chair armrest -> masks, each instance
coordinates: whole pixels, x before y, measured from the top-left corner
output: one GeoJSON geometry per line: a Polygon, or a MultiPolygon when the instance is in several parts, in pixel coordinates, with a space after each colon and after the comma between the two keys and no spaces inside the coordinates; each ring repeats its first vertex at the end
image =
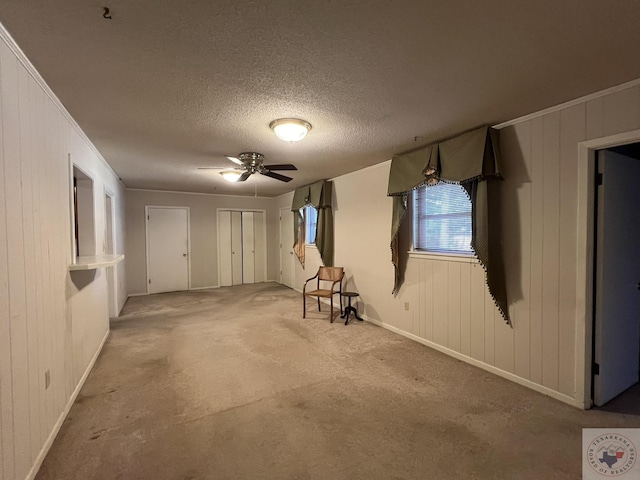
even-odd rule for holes
{"type": "Polygon", "coordinates": [[[308,282],[318,277],[318,274],[316,274],[316,275],[306,280],[303,286],[303,295],[306,290],[306,286],[308,282]]]}

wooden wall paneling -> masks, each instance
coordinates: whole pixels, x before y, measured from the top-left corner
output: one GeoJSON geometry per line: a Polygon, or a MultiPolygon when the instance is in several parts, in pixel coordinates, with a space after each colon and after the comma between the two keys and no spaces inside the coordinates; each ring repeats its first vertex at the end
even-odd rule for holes
{"type": "Polygon", "coordinates": [[[409,295],[411,324],[411,329],[410,333],[419,337],[420,335],[420,323],[421,319],[420,304],[420,300],[423,284],[420,283],[420,271],[422,266],[420,262],[415,259],[410,259],[407,265],[407,277],[409,280],[408,284],[410,285],[409,295]]]}
{"type": "Polygon", "coordinates": [[[60,272],[60,263],[59,248],[61,240],[60,235],[60,213],[58,200],[61,187],[59,170],[60,144],[60,134],[58,122],[58,109],[49,103],[48,108],[48,130],[51,141],[51,152],[49,157],[50,169],[50,180],[49,199],[51,236],[49,242],[50,260],[52,271],[51,281],[53,289],[52,293],[53,307],[51,318],[53,329],[53,353],[51,369],[51,387],[53,392],[54,408],[54,417],[65,407],[65,382],[63,365],[65,350],[64,338],[61,331],[63,319],[60,314],[61,310],[61,305],[65,300],[66,296],[61,284],[68,273],[65,265],[65,271],[60,272]]]}
{"type": "Polygon", "coordinates": [[[27,322],[27,307],[25,278],[23,217],[21,203],[22,198],[20,144],[20,108],[18,92],[19,76],[19,65],[17,60],[4,44],[0,44],[0,51],[2,67],[0,82],[2,86],[1,100],[3,108],[3,136],[5,176],[5,195],[7,235],[7,245],[9,292],[9,317],[11,332],[10,362],[12,370],[12,402],[14,433],[13,439],[15,456],[15,478],[25,478],[31,466],[30,420],[29,415],[29,380],[27,322]]]}
{"type": "Polygon", "coordinates": [[[513,181],[516,212],[512,212],[509,221],[516,222],[520,244],[513,260],[517,265],[517,270],[513,266],[507,267],[507,272],[515,272],[518,291],[514,293],[508,281],[507,294],[514,302],[510,309],[513,324],[514,346],[514,373],[523,378],[529,379],[531,371],[531,320],[530,315],[531,263],[532,183],[531,137],[532,133],[532,121],[517,124],[511,129],[501,132],[501,140],[504,138],[503,155],[518,155],[519,161],[515,162],[512,168],[516,171],[508,170],[505,174],[505,182],[513,181]]]}
{"type": "Polygon", "coordinates": [[[448,263],[443,261],[436,260],[431,262],[433,267],[433,337],[433,341],[438,344],[443,346],[447,346],[448,327],[447,328],[448,320],[448,263]]]}
{"type": "Polygon", "coordinates": [[[507,324],[497,308],[494,311],[495,345],[494,343],[495,359],[494,363],[497,368],[510,373],[514,373],[515,369],[515,329],[511,326],[507,324]]]}
{"type": "MultiPolygon", "coordinates": [[[[502,167],[505,179],[496,184],[500,192],[500,209],[502,221],[502,242],[503,248],[502,255],[504,262],[507,287],[508,311],[513,325],[520,324],[516,307],[518,303],[522,301],[522,237],[520,211],[528,207],[528,202],[522,207],[518,193],[519,188],[528,182],[528,174],[525,163],[523,150],[527,150],[528,130],[519,125],[505,129],[500,134],[501,151],[507,155],[508,161],[502,167]],[[522,139],[516,135],[516,129],[524,130],[521,134],[522,139]],[[520,140],[525,140],[524,145],[520,144],[520,140]]],[[[497,368],[510,373],[514,373],[515,357],[514,345],[515,339],[515,331],[513,326],[507,324],[497,308],[494,308],[487,318],[491,320],[492,315],[494,336],[493,340],[494,364],[497,368]]],[[[528,344],[528,334],[522,343],[528,344]]],[[[528,326],[523,322],[526,328],[522,331],[528,333],[528,326]]]]}
{"type": "Polygon", "coordinates": [[[575,396],[576,374],[575,366],[577,292],[576,277],[577,214],[578,143],[585,139],[586,127],[586,108],[584,104],[580,104],[561,111],[560,118],[560,212],[559,277],[559,357],[559,391],[569,396],[575,396]]]}
{"type": "MultiPolygon", "coordinates": [[[[57,321],[59,336],[58,352],[59,356],[59,412],[63,411],[75,387],[82,376],[87,365],[83,365],[83,371],[74,371],[74,353],[72,335],[72,324],[71,305],[66,300],[66,283],[71,279],[67,266],[71,263],[70,218],[69,196],[71,188],[67,171],[69,151],[71,147],[71,127],[56,107],[55,111],[58,136],[57,152],[55,156],[56,178],[55,198],[56,232],[55,257],[57,264],[57,282],[58,292],[56,296],[58,303],[57,321]]],[[[94,234],[97,253],[102,251],[102,247],[98,242],[104,240],[104,231],[99,232],[95,230],[97,225],[104,225],[104,198],[103,189],[97,181],[99,172],[95,171],[94,206],[94,234]]],[[[106,271],[98,268],[95,279],[103,284],[104,298],[102,305],[98,300],[95,307],[103,310],[108,325],[108,296],[106,282],[106,271]]],[[[87,325],[87,330],[98,327],[96,322],[87,325]]],[[[91,318],[95,318],[100,314],[96,312],[91,318]]],[[[85,344],[88,349],[90,344],[85,344]]]]}
{"type": "Polygon", "coordinates": [[[560,112],[553,112],[543,117],[544,130],[543,135],[544,141],[543,148],[544,158],[543,163],[544,169],[543,188],[544,196],[543,201],[544,227],[542,264],[543,268],[543,294],[542,298],[543,342],[543,385],[554,390],[558,390],[559,326],[559,249],[560,225],[560,112]]]}
{"type": "Polygon", "coordinates": [[[30,108],[30,118],[32,137],[31,141],[32,147],[32,157],[30,178],[32,182],[34,237],[34,263],[39,266],[35,272],[35,278],[32,287],[35,294],[35,300],[37,312],[37,341],[36,345],[38,353],[38,376],[39,394],[38,398],[40,427],[40,445],[44,444],[48,436],[47,423],[47,407],[45,391],[45,382],[44,373],[46,369],[46,364],[44,329],[45,314],[43,292],[42,243],[42,219],[40,214],[41,204],[40,160],[44,158],[43,151],[43,136],[39,114],[42,97],[42,91],[33,79],[30,79],[29,86],[30,108]]]}
{"type": "MultiPolygon", "coordinates": [[[[11,351],[10,340],[11,336],[10,323],[10,312],[8,286],[8,258],[7,225],[5,221],[0,221],[0,479],[14,479],[14,462],[13,441],[12,392],[11,351]]],[[[2,218],[6,218],[5,172],[4,149],[4,130],[5,118],[2,106],[2,83],[0,82],[0,131],[0,210],[3,214],[2,218]]],[[[0,72],[4,69],[4,57],[0,54],[0,72]]]]}
{"type": "Polygon", "coordinates": [[[471,346],[471,271],[472,267],[470,263],[462,263],[460,269],[460,351],[463,355],[470,356],[471,346]]]}
{"type": "Polygon", "coordinates": [[[603,121],[604,135],[606,136],[626,132],[640,128],[640,85],[634,87],[615,92],[603,97],[604,104],[603,121]]]}
{"type": "Polygon", "coordinates": [[[603,137],[605,129],[604,124],[604,97],[599,97],[585,103],[586,113],[585,112],[586,120],[586,138],[591,139],[603,137]]]}
{"type": "Polygon", "coordinates": [[[419,277],[420,281],[418,285],[420,293],[420,302],[419,307],[420,315],[419,336],[422,338],[431,340],[433,338],[432,333],[432,313],[431,315],[432,307],[433,291],[431,269],[431,261],[420,259],[419,277]]]}
{"type": "Polygon", "coordinates": [[[410,305],[410,309],[415,310],[417,314],[417,321],[416,325],[417,329],[415,333],[419,338],[426,338],[425,334],[426,326],[426,292],[427,288],[425,274],[425,262],[420,259],[416,259],[416,286],[415,284],[416,292],[416,297],[417,303],[413,306],[410,305]]]}
{"type": "Polygon", "coordinates": [[[447,343],[447,347],[457,352],[461,352],[461,263],[457,262],[448,262],[448,320],[447,324],[448,328],[447,343]]]}
{"type": "Polygon", "coordinates": [[[472,264],[471,273],[471,311],[470,334],[470,353],[472,358],[481,361],[485,361],[484,315],[484,300],[486,287],[484,277],[484,271],[481,265],[477,264],[472,264]]]}
{"type": "Polygon", "coordinates": [[[43,241],[47,277],[45,280],[48,291],[46,311],[47,315],[46,321],[47,329],[47,347],[49,356],[47,368],[50,372],[51,382],[48,391],[48,399],[50,406],[49,428],[53,427],[58,412],[56,391],[58,382],[56,364],[56,345],[58,341],[56,325],[56,287],[55,264],[53,257],[55,239],[54,234],[54,226],[55,212],[53,208],[54,187],[51,179],[55,177],[55,165],[52,165],[55,153],[54,148],[54,141],[52,131],[51,111],[53,107],[47,101],[45,96],[43,104],[43,124],[45,139],[45,149],[43,161],[46,164],[44,170],[46,174],[40,185],[44,192],[42,205],[44,216],[45,237],[43,241]]]}
{"type": "MultiPolygon", "coordinates": [[[[41,218],[40,226],[41,230],[41,235],[39,240],[42,260],[40,271],[41,282],[43,297],[42,301],[44,314],[43,321],[43,337],[44,347],[42,351],[45,358],[43,369],[50,372],[53,361],[53,330],[52,325],[53,309],[51,272],[49,244],[51,232],[49,227],[51,215],[49,201],[51,184],[49,180],[50,170],[50,142],[48,134],[47,96],[39,88],[38,99],[38,110],[37,114],[39,130],[38,137],[41,148],[38,172],[38,183],[39,203],[41,218]]],[[[54,403],[51,384],[48,389],[43,391],[43,396],[45,400],[46,416],[44,426],[46,431],[50,431],[55,421],[54,403]]]]}
{"type": "Polygon", "coordinates": [[[22,184],[22,207],[24,242],[24,259],[26,295],[26,318],[29,379],[29,395],[28,399],[29,409],[32,462],[40,449],[41,443],[40,436],[40,401],[38,331],[38,323],[37,300],[34,287],[36,282],[35,241],[33,190],[32,163],[34,161],[32,148],[31,109],[29,88],[31,77],[24,69],[20,67],[19,84],[21,172],[22,184]]]}
{"type": "Polygon", "coordinates": [[[543,203],[544,195],[544,122],[542,116],[531,120],[531,239],[530,276],[530,364],[530,380],[538,384],[542,384],[543,344],[543,250],[544,226],[544,207],[543,203]]]}
{"type": "Polygon", "coordinates": [[[496,350],[495,342],[496,338],[495,321],[495,316],[494,312],[496,309],[495,304],[489,292],[488,287],[485,286],[484,291],[484,327],[485,357],[484,362],[490,365],[495,365],[495,348],[496,350]]]}

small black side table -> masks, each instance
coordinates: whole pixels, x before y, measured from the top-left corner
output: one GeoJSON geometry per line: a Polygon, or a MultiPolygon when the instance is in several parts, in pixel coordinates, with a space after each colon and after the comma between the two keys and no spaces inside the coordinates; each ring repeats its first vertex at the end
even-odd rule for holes
{"type": "Polygon", "coordinates": [[[349,316],[351,312],[360,322],[364,320],[358,316],[357,309],[351,305],[351,299],[359,296],[359,294],[355,292],[342,292],[342,296],[348,298],[348,305],[349,306],[345,307],[343,315],[341,315],[341,318],[346,318],[345,325],[347,325],[349,321],[349,316]]]}

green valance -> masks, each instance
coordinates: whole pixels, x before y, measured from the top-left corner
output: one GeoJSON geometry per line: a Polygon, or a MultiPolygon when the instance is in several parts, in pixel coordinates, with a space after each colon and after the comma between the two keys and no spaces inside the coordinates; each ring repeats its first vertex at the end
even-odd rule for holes
{"type": "Polygon", "coordinates": [[[498,164],[499,156],[497,151],[498,139],[498,131],[485,126],[445,141],[429,145],[408,153],[394,156],[391,165],[388,188],[388,195],[402,195],[423,185],[432,177],[455,183],[465,183],[476,179],[480,180],[492,176],[500,177],[498,164]]]}
{"type": "Polygon", "coordinates": [[[305,262],[305,251],[304,220],[299,210],[308,204],[315,207],[317,211],[316,245],[325,266],[333,266],[334,240],[332,206],[332,182],[323,180],[297,188],[294,193],[291,209],[294,213],[294,252],[304,268],[305,262]]]}
{"type": "Polygon", "coordinates": [[[472,237],[471,246],[485,271],[486,281],[491,295],[505,320],[509,323],[507,304],[505,276],[499,247],[500,243],[499,223],[495,217],[498,212],[488,208],[489,203],[490,189],[485,180],[502,177],[499,168],[498,131],[485,126],[444,141],[432,144],[411,152],[393,157],[389,176],[388,195],[394,197],[393,207],[391,241],[392,260],[395,270],[395,277],[393,294],[397,294],[404,280],[404,267],[407,261],[401,257],[406,254],[399,246],[408,242],[403,237],[407,229],[402,228],[407,206],[408,194],[413,190],[424,185],[436,185],[440,180],[462,185],[469,195],[472,205],[472,237]]]}

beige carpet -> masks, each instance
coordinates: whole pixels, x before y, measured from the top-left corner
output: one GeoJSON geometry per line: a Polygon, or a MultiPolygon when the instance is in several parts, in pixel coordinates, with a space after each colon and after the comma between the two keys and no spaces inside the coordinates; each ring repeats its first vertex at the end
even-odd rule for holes
{"type": "Polygon", "coordinates": [[[581,427],[640,427],[640,416],[604,411],[581,411],[453,359],[366,322],[329,324],[326,313],[313,312],[303,321],[300,294],[272,283],[130,298],[120,318],[112,322],[112,334],[62,428],[39,473],[37,479],[386,479],[581,479],[581,427]]]}

